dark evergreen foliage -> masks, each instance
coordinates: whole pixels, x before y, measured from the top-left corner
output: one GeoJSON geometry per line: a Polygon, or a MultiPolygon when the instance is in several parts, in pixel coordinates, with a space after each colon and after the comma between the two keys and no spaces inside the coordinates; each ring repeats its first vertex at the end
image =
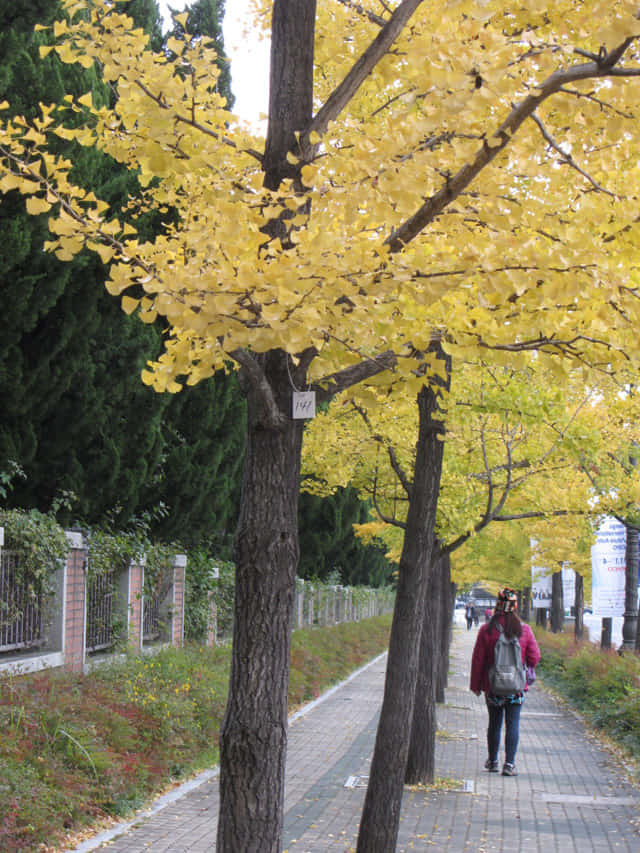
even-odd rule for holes
{"type": "Polygon", "coordinates": [[[365,545],[356,537],[352,524],[368,522],[370,518],[368,506],[358,499],[357,493],[351,486],[337,490],[333,495],[323,498],[303,492],[300,496],[299,514],[300,557],[298,575],[303,578],[325,580],[334,573],[339,573],[340,582],[346,585],[357,585],[382,586],[391,584],[394,566],[386,559],[384,549],[376,545],[365,545]]]}
{"type": "MultiPolygon", "coordinates": [[[[72,492],[78,499],[61,519],[65,524],[77,518],[95,524],[109,514],[112,522],[126,523],[134,515],[164,503],[170,511],[161,523],[161,532],[193,541],[200,537],[218,538],[227,534],[236,512],[239,468],[244,430],[244,404],[231,378],[213,379],[174,397],[156,394],[141,384],[139,371],[160,349],[160,328],[151,328],[126,315],[104,289],[105,269],[93,253],[83,253],[71,263],[63,263],[41,249],[47,237],[45,217],[29,217],[17,193],[3,197],[0,204],[0,279],[3,307],[0,323],[0,392],[4,404],[0,425],[0,471],[13,461],[21,466],[27,477],[15,483],[7,501],[13,506],[36,507],[46,511],[63,492],[72,492]]],[[[98,100],[108,97],[94,71],[63,65],[52,55],[40,60],[38,48],[49,36],[32,31],[35,23],[49,24],[59,15],[59,0],[33,0],[0,6],[0,100],[8,100],[14,113],[34,116],[39,102],[59,102],[67,91],[77,96],[91,89],[98,100]]],[[[66,147],[74,160],[76,177],[115,204],[138,190],[135,176],[96,151],[66,147]]],[[[125,9],[152,35],[155,47],[161,46],[161,24],[156,0],[132,0],[125,9]]],[[[207,22],[219,23],[217,18],[200,16],[204,35],[207,22]]],[[[156,225],[151,219],[141,225],[150,234],[156,225]]],[[[221,39],[218,29],[210,35],[221,39]]]]}

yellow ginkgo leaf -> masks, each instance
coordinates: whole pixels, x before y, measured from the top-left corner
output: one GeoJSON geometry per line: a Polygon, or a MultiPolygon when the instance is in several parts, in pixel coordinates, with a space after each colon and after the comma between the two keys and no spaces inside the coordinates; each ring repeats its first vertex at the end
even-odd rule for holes
{"type": "Polygon", "coordinates": [[[139,300],[133,298],[125,295],[122,298],[121,304],[124,311],[129,315],[133,313],[137,308],[139,304],[139,300]]]}
{"type": "Polygon", "coordinates": [[[27,212],[31,215],[38,215],[48,211],[51,209],[51,205],[45,199],[33,196],[29,196],[26,201],[26,206],[27,212]]]}

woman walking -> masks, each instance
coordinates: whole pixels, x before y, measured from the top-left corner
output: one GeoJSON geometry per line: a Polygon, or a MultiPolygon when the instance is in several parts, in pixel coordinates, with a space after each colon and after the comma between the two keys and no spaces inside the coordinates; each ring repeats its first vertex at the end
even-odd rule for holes
{"type": "Polygon", "coordinates": [[[524,683],[522,689],[506,695],[497,695],[491,690],[490,671],[494,665],[496,645],[502,634],[507,642],[515,638],[519,644],[523,666],[534,670],[540,658],[540,652],[534,635],[527,623],[522,623],[517,614],[517,596],[514,590],[507,588],[500,591],[492,618],[480,627],[472,655],[470,689],[476,696],[484,691],[489,717],[487,735],[488,757],[484,767],[491,772],[499,772],[498,756],[503,718],[505,722],[505,760],[502,770],[502,776],[517,776],[515,760],[518,745],[520,710],[529,684],[524,683]]]}

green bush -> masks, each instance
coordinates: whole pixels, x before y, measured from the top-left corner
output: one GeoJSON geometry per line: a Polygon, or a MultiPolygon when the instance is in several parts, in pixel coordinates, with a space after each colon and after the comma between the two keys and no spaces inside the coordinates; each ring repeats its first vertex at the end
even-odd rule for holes
{"type": "Polygon", "coordinates": [[[603,650],[588,642],[576,643],[571,635],[554,635],[538,629],[536,633],[542,654],[538,669],[545,681],[555,688],[563,696],[596,727],[602,729],[609,737],[636,754],[640,748],[640,659],[634,654],[621,655],[611,650],[603,650]]]}

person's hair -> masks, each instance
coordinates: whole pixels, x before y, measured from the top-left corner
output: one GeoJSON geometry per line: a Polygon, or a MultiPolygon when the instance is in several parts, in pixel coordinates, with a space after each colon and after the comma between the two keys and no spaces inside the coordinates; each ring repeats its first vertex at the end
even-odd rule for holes
{"type": "Polygon", "coordinates": [[[514,636],[519,638],[522,634],[522,624],[520,619],[515,611],[505,613],[498,611],[493,614],[488,626],[488,630],[494,629],[498,630],[497,625],[503,617],[503,630],[506,638],[510,639],[514,636]]]}

